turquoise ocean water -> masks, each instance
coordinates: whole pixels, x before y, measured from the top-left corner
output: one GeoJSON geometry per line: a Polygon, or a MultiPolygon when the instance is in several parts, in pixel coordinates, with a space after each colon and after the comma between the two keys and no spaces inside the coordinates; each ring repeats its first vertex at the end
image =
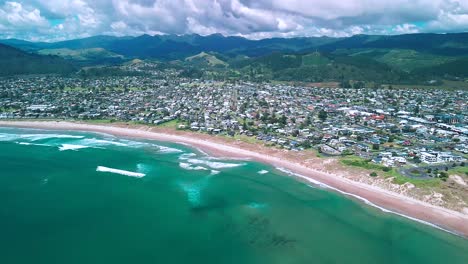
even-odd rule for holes
{"type": "Polygon", "coordinates": [[[460,237],[380,210],[326,189],[297,181],[272,167],[254,162],[221,160],[210,157],[188,147],[175,144],[118,138],[108,135],[88,133],[0,128],[0,263],[100,263],[362,263],[468,263],[468,241],[460,237]]]}

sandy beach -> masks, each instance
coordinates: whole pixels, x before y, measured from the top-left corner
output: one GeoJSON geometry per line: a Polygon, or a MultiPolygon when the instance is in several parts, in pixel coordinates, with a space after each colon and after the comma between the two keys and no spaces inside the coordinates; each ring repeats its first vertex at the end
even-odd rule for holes
{"type": "Polygon", "coordinates": [[[174,131],[166,129],[161,129],[144,126],[108,125],[100,125],[55,121],[0,121],[0,126],[7,127],[18,127],[57,130],[67,130],[97,132],[126,137],[150,139],[186,144],[199,149],[213,156],[237,159],[249,159],[269,164],[278,168],[282,168],[294,174],[301,180],[324,184],[335,190],[371,203],[380,208],[421,221],[425,222],[468,238],[468,215],[452,210],[438,206],[404,195],[371,185],[346,178],[332,171],[328,171],[311,164],[306,157],[302,157],[287,151],[282,151],[243,142],[234,142],[218,137],[195,133],[174,131]]]}

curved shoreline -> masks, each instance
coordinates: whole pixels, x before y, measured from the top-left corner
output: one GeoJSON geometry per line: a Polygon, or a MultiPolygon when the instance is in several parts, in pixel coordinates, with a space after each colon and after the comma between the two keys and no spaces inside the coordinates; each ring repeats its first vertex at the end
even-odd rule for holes
{"type": "Polygon", "coordinates": [[[97,125],[57,121],[0,121],[0,126],[8,127],[31,128],[54,130],[61,130],[97,132],[120,136],[187,144],[205,151],[214,156],[239,159],[247,158],[274,166],[278,168],[283,168],[293,173],[298,178],[312,182],[319,182],[339,192],[371,203],[382,210],[391,212],[420,222],[429,224],[450,232],[463,236],[468,238],[468,215],[424,202],[374,186],[358,182],[342,177],[317,170],[287,159],[286,155],[282,157],[268,153],[259,148],[254,150],[244,149],[227,142],[214,142],[217,140],[206,140],[196,135],[176,135],[158,131],[151,131],[151,127],[135,128],[124,127],[109,125],[97,125]]]}

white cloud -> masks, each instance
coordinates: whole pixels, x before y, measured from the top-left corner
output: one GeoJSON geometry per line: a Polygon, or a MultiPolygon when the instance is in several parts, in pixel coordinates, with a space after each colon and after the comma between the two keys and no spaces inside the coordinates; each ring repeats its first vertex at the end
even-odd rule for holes
{"type": "Polygon", "coordinates": [[[0,7],[0,37],[11,36],[26,38],[39,38],[52,40],[72,38],[103,34],[123,35],[154,34],[164,33],[173,34],[183,34],[196,33],[204,35],[218,33],[243,36],[251,38],[309,36],[325,35],[332,36],[347,36],[357,34],[397,34],[433,31],[438,32],[468,31],[468,0],[378,0],[244,0],[13,0],[0,7]]]}
{"type": "Polygon", "coordinates": [[[406,24],[398,25],[394,28],[394,32],[395,32],[399,34],[405,34],[414,33],[418,33],[419,31],[418,27],[416,25],[412,24],[404,23],[406,24]]]}
{"type": "Polygon", "coordinates": [[[46,19],[41,16],[41,12],[37,9],[30,9],[24,8],[22,4],[17,2],[5,2],[3,6],[0,9],[0,24],[7,28],[9,26],[17,28],[26,28],[46,26],[48,23],[46,19]]]}

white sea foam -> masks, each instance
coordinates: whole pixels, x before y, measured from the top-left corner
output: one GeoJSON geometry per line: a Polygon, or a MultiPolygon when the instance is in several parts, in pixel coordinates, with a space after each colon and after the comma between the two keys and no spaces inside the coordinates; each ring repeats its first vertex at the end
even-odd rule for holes
{"type": "Polygon", "coordinates": [[[193,157],[197,155],[194,153],[185,153],[179,156],[179,160],[187,160],[191,157],[193,157]]]}
{"type": "Polygon", "coordinates": [[[26,145],[30,146],[28,145],[37,146],[50,146],[52,145],[42,144],[35,143],[25,142],[14,142],[20,145],[26,145]]]}
{"type": "Polygon", "coordinates": [[[266,170],[262,170],[257,172],[259,173],[257,174],[266,174],[270,172],[266,170]]]}
{"type": "Polygon", "coordinates": [[[96,170],[96,171],[101,172],[106,172],[118,174],[133,177],[142,178],[142,177],[146,176],[146,174],[142,173],[127,171],[118,169],[110,168],[102,166],[98,166],[96,170]]]}
{"type": "Polygon", "coordinates": [[[353,197],[359,200],[370,206],[374,207],[382,211],[382,212],[394,214],[414,221],[433,227],[444,231],[453,234],[458,235],[458,234],[449,230],[443,228],[439,226],[423,220],[419,219],[403,214],[393,211],[387,209],[377,205],[366,199],[360,196],[351,193],[345,192],[333,187],[318,181],[305,176],[300,174],[295,173],[283,168],[277,167],[277,169],[289,175],[295,176],[308,181],[316,185],[333,190],[342,194],[353,197]]]}
{"type": "Polygon", "coordinates": [[[96,146],[100,147],[101,146],[115,145],[116,146],[128,146],[127,144],[120,142],[111,140],[107,140],[92,138],[87,138],[79,141],[80,144],[92,147],[96,146]]]}
{"type": "Polygon", "coordinates": [[[167,146],[154,145],[157,146],[159,148],[159,152],[164,153],[179,153],[183,152],[182,150],[174,148],[166,147],[167,146]]]}
{"type": "Polygon", "coordinates": [[[20,137],[19,138],[27,139],[32,141],[36,141],[40,140],[57,138],[62,139],[81,139],[85,137],[83,136],[72,135],[56,134],[23,134],[18,136],[20,137]]]}
{"type": "Polygon", "coordinates": [[[158,149],[160,153],[179,153],[183,152],[182,150],[174,148],[163,146],[156,144],[147,142],[137,141],[122,139],[118,141],[112,140],[104,140],[94,139],[94,143],[96,144],[107,145],[112,145],[130,147],[140,148],[141,147],[154,147],[158,149]]]}
{"type": "Polygon", "coordinates": [[[302,175],[292,172],[284,168],[277,167],[276,169],[284,173],[289,175],[298,177],[306,180],[316,185],[327,188],[332,188],[332,189],[334,188],[330,186],[318,181],[302,175]]]}
{"type": "Polygon", "coordinates": [[[245,165],[245,164],[232,163],[218,162],[211,161],[199,159],[189,159],[191,158],[187,159],[187,162],[194,164],[205,165],[211,168],[215,169],[232,168],[245,165]]]}
{"type": "Polygon", "coordinates": [[[13,141],[18,140],[32,142],[41,140],[54,139],[81,139],[85,137],[83,136],[72,135],[58,134],[18,134],[0,133],[0,141],[13,141]]]}
{"type": "Polygon", "coordinates": [[[62,144],[59,148],[60,151],[72,150],[76,150],[86,148],[88,148],[88,146],[79,145],[71,144],[62,144]]]}
{"type": "Polygon", "coordinates": [[[216,175],[220,173],[220,171],[216,170],[211,170],[210,176],[212,176],[216,175]]]}
{"type": "Polygon", "coordinates": [[[192,164],[188,163],[180,162],[179,165],[182,168],[188,170],[207,170],[207,169],[201,166],[192,166],[192,164]]]}
{"type": "Polygon", "coordinates": [[[10,141],[19,139],[18,135],[13,134],[1,133],[0,134],[0,141],[10,141]]]}

